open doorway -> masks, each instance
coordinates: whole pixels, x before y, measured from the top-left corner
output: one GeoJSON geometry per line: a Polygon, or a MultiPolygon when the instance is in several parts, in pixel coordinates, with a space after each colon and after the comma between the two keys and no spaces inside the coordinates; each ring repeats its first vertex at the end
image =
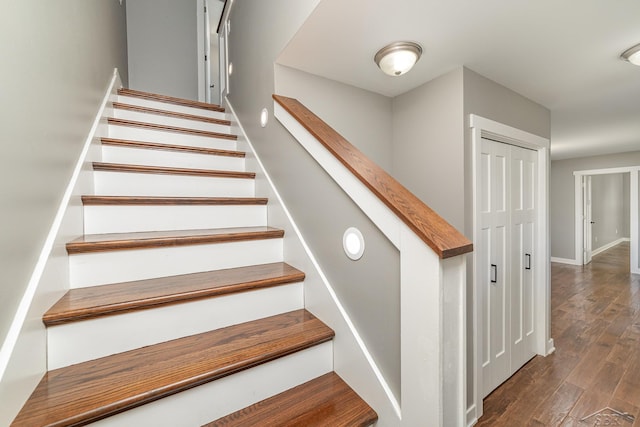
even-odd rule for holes
{"type": "Polygon", "coordinates": [[[626,241],[630,242],[629,258],[630,272],[640,274],[640,269],[638,225],[639,217],[638,203],[639,197],[638,167],[580,171],[574,173],[576,180],[576,260],[582,260],[583,266],[592,262],[592,257],[626,241]]]}
{"type": "Polygon", "coordinates": [[[621,243],[630,241],[630,172],[593,175],[583,175],[583,209],[584,249],[583,264],[589,264],[593,257],[614,247],[621,243]]]}

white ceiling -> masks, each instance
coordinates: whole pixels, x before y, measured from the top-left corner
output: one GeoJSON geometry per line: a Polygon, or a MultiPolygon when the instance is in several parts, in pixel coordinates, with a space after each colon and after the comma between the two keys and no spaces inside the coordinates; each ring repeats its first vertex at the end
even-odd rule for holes
{"type": "Polygon", "coordinates": [[[620,53],[640,41],[640,0],[323,0],[279,58],[279,63],[392,97],[405,92],[460,66],[464,66],[527,97],[551,110],[552,130],[551,155],[555,159],[640,150],[640,68],[619,59],[620,53]],[[380,47],[397,40],[417,41],[425,49],[422,58],[411,72],[401,77],[387,77],[374,65],[373,56],[380,47]]]}

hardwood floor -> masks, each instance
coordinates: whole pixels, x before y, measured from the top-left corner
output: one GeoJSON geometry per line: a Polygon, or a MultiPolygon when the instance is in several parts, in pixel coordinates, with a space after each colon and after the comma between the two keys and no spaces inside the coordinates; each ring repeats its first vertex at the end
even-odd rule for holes
{"type": "Polygon", "coordinates": [[[476,426],[575,426],[587,427],[601,425],[640,426],[640,275],[629,274],[629,243],[622,243],[594,257],[590,265],[582,267],[553,263],[551,268],[552,304],[552,334],[556,348],[555,353],[547,357],[537,356],[484,400],[484,414],[476,426]],[[635,418],[635,422],[611,411],[607,415],[582,419],[607,407],[635,418]]]}

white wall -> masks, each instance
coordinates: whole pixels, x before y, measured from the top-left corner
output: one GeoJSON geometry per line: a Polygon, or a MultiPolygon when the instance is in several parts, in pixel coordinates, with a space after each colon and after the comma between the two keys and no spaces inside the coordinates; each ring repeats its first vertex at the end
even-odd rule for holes
{"type": "Polygon", "coordinates": [[[198,60],[197,56],[198,34],[196,0],[126,0],[127,22],[127,40],[129,56],[129,88],[196,100],[198,99],[198,60]]]}

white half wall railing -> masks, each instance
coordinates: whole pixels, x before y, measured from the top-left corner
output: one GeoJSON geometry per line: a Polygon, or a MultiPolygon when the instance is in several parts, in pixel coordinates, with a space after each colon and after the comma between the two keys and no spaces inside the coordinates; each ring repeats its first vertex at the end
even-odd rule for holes
{"type": "Polygon", "coordinates": [[[401,368],[400,425],[466,426],[466,254],[472,251],[471,242],[404,187],[319,118],[295,99],[274,95],[274,115],[395,246],[399,250],[401,271],[401,368]]]}

